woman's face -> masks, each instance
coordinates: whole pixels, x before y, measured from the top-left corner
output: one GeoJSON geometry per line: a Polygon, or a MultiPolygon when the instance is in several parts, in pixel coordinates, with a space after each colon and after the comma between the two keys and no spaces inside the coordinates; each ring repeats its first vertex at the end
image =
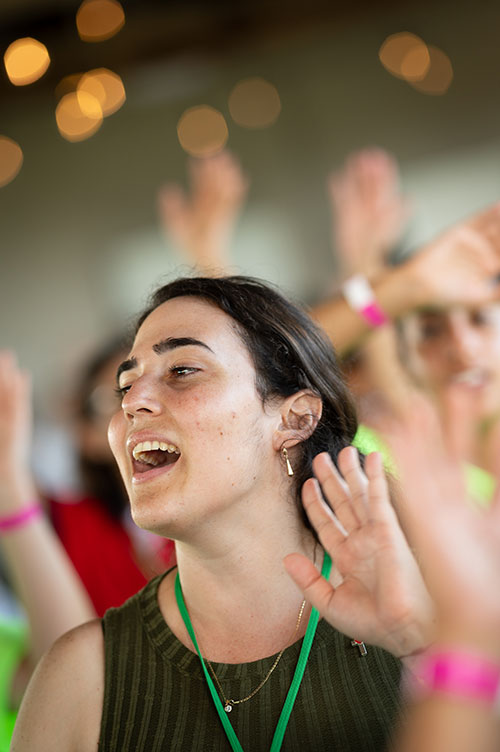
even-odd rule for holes
{"type": "Polygon", "coordinates": [[[182,538],[186,530],[194,530],[208,519],[242,513],[240,506],[248,504],[253,494],[261,498],[276,480],[272,475],[279,463],[273,444],[273,435],[280,422],[279,408],[263,406],[255,388],[255,371],[249,354],[234,327],[232,319],[215,306],[194,297],[179,297],[166,302],[153,311],[140,327],[128,360],[119,369],[119,387],[123,390],[122,409],[112,418],[109,429],[109,440],[129,494],[134,521],[140,526],[171,537],[182,538]]]}
{"type": "Polygon", "coordinates": [[[433,394],[441,404],[449,396],[472,397],[480,415],[486,415],[500,408],[500,304],[491,304],[471,309],[459,307],[446,310],[435,310],[414,314],[404,321],[404,335],[407,346],[409,368],[418,381],[433,394]]]}

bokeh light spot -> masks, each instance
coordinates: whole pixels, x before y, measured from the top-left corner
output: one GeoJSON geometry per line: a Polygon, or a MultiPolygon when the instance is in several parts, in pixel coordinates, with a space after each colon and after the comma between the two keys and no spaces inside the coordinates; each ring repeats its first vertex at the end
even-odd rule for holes
{"type": "Polygon", "coordinates": [[[405,55],[401,63],[401,76],[408,81],[415,81],[422,80],[428,71],[430,66],[430,56],[428,48],[425,44],[421,44],[410,49],[405,55]]]}
{"type": "Polygon", "coordinates": [[[422,80],[410,82],[419,91],[431,95],[441,95],[446,93],[453,80],[453,68],[450,59],[447,54],[435,46],[429,46],[430,62],[428,72],[422,80]]]}
{"type": "Polygon", "coordinates": [[[23,162],[23,154],[21,148],[16,142],[9,138],[4,136],[0,136],[0,187],[7,185],[16,177],[20,170],[23,162]]]}
{"type": "Polygon", "coordinates": [[[123,26],[125,22],[125,16],[123,8],[118,0],[84,0],[77,11],[76,20],[77,29],[80,37],[83,41],[94,42],[104,41],[115,35],[123,26]]]}
{"type": "Polygon", "coordinates": [[[81,73],[66,75],[57,85],[55,89],[55,94],[57,99],[59,100],[65,95],[76,91],[79,82],[83,74],[81,73]]]}
{"type": "Polygon", "coordinates": [[[99,128],[102,124],[103,118],[102,110],[98,100],[87,92],[80,91],[67,94],[61,99],[56,108],[56,120],[59,131],[64,138],[70,141],[75,142],[86,139],[93,135],[99,128]]]}
{"type": "Polygon", "coordinates": [[[184,112],[177,124],[178,139],[183,149],[192,156],[201,157],[210,156],[220,151],[226,143],[228,138],[228,130],[226,122],[222,114],[213,107],[206,105],[201,105],[190,108],[184,112]]]}
{"type": "Polygon", "coordinates": [[[9,45],[4,55],[4,62],[7,74],[12,84],[20,86],[30,84],[37,80],[45,73],[49,66],[50,62],[50,58],[46,47],[40,42],[33,38],[27,37],[15,41],[9,45]]]}
{"type": "Polygon", "coordinates": [[[234,121],[239,125],[249,128],[265,128],[273,124],[277,119],[281,111],[281,101],[276,87],[265,79],[257,77],[245,79],[236,84],[229,96],[229,110],[234,121]]]}
{"type": "Polygon", "coordinates": [[[105,68],[101,68],[90,71],[82,76],[78,83],[78,92],[88,92],[99,101],[104,116],[110,115],[117,111],[123,104],[126,98],[124,86],[120,76],[105,68]]]}
{"type": "Polygon", "coordinates": [[[408,80],[424,76],[429,66],[429,54],[426,45],[422,39],[416,35],[409,32],[401,32],[389,36],[383,43],[379,51],[379,58],[383,66],[394,76],[408,80]]]}

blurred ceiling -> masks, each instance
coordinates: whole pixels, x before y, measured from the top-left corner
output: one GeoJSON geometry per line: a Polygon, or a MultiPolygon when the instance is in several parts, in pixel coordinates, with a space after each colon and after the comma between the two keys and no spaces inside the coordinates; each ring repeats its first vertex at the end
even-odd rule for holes
{"type": "MultiPolygon", "coordinates": [[[[278,40],[298,32],[302,34],[310,27],[331,26],[338,31],[344,25],[360,18],[364,12],[373,12],[373,3],[368,0],[357,0],[356,4],[329,2],[325,0],[291,0],[271,3],[267,0],[213,0],[202,2],[194,0],[126,0],[122,3],[127,21],[120,33],[105,42],[107,65],[116,70],[136,64],[171,58],[184,53],[220,56],[259,41],[278,40]]],[[[76,31],[75,16],[80,4],[74,0],[3,0],[0,4],[0,51],[4,51],[15,38],[31,36],[41,41],[48,47],[52,60],[48,73],[35,85],[40,89],[52,88],[65,75],[101,64],[102,55],[101,44],[89,44],[80,40],[76,31]]],[[[0,77],[0,95],[3,100],[18,96],[18,90],[9,83],[2,65],[0,77]]],[[[394,0],[379,0],[376,7],[385,13],[392,8],[402,7],[394,0]]]]}

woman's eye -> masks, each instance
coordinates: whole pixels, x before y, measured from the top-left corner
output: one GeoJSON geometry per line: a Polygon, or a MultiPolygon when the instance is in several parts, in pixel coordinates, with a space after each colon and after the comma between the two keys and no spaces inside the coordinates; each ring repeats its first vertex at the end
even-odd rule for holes
{"type": "Polygon", "coordinates": [[[193,367],[181,366],[175,366],[170,369],[170,373],[178,377],[184,377],[189,375],[198,371],[199,369],[193,367]]]}
{"type": "Polygon", "coordinates": [[[129,391],[130,387],[130,385],[125,385],[127,386],[119,387],[115,388],[115,394],[121,399],[123,398],[125,394],[129,391]]]}
{"type": "Polygon", "coordinates": [[[420,327],[420,336],[422,340],[426,340],[433,339],[437,338],[443,335],[445,328],[442,321],[430,319],[421,322],[420,327]]]}
{"type": "Polygon", "coordinates": [[[472,312],[470,319],[473,325],[478,327],[494,325],[495,321],[495,316],[493,311],[488,309],[485,309],[472,312]]]}

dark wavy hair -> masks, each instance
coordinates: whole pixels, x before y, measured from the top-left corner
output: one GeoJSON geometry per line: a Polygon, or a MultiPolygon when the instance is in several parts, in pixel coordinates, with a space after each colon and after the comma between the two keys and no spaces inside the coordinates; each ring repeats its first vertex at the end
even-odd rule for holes
{"type": "Polygon", "coordinates": [[[310,526],[304,515],[300,497],[301,486],[312,474],[312,460],[318,453],[328,451],[335,463],[341,449],[351,444],[358,426],[354,402],[341,374],[333,347],[323,332],[301,308],[286,299],[275,289],[262,281],[244,276],[180,278],[161,287],[154,292],[137,322],[136,332],[145,320],[158,306],[176,297],[191,296],[210,302],[233,319],[238,333],[251,355],[256,373],[256,389],[264,404],[277,397],[286,397],[306,388],[320,397],[322,402],[322,415],[314,431],[302,440],[294,450],[294,475],[297,504],[306,525],[310,526]]]}

